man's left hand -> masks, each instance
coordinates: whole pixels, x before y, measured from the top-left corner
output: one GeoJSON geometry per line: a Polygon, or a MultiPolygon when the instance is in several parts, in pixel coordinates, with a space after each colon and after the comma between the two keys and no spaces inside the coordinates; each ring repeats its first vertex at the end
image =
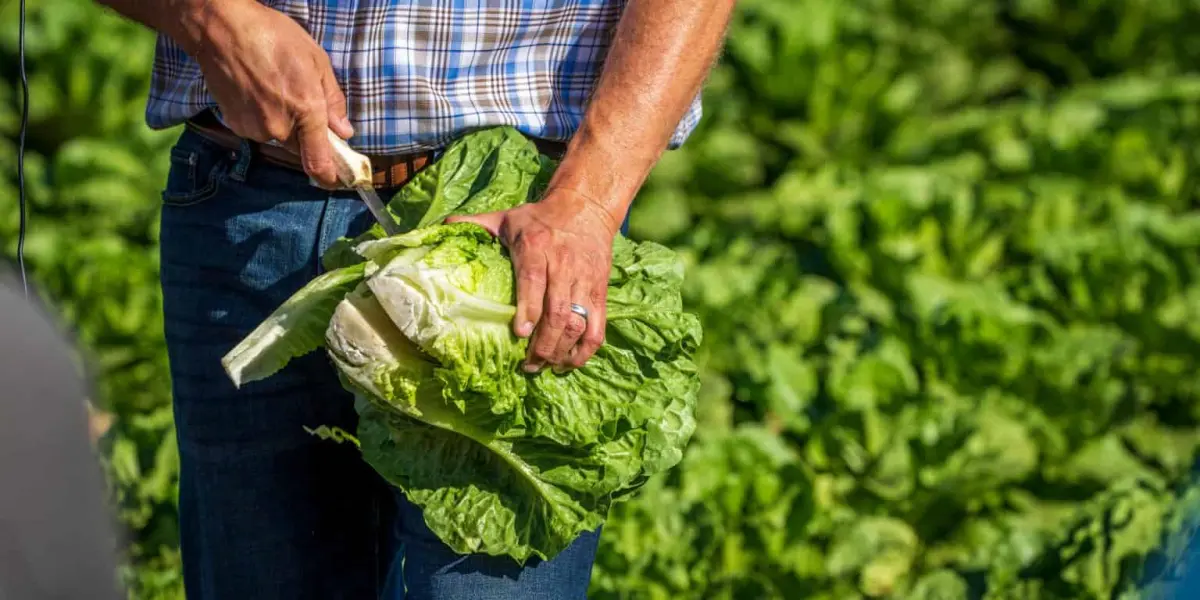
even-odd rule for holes
{"type": "Polygon", "coordinates": [[[614,238],[622,222],[599,203],[576,192],[551,188],[541,201],[494,213],[449,218],[448,222],[474,222],[496,235],[509,250],[515,268],[517,291],[517,310],[513,324],[514,332],[521,337],[532,336],[524,369],[534,373],[548,365],[558,370],[582,367],[603,343],[605,334],[607,285],[610,273],[614,238]],[[572,303],[582,306],[588,314],[586,319],[572,311],[572,303]]]}

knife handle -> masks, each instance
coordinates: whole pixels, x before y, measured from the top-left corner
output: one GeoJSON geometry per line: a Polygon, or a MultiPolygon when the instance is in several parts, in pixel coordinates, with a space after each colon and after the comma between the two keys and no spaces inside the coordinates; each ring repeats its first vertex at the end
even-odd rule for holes
{"type": "Polygon", "coordinates": [[[347,142],[330,129],[326,132],[333,149],[334,160],[340,181],[349,188],[370,187],[373,183],[373,170],[369,158],[357,152],[350,147],[347,142]]]}

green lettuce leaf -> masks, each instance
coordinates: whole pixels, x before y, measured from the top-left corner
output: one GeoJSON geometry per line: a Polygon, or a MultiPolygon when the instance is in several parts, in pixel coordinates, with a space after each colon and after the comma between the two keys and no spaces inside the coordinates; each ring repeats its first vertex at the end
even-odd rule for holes
{"type": "Polygon", "coordinates": [[[527,201],[531,185],[538,178],[542,165],[535,144],[515,129],[508,127],[499,127],[480,131],[451,143],[435,164],[424,170],[394,196],[389,205],[401,218],[401,229],[417,229],[438,223],[453,214],[476,214],[511,208],[527,201]]]}
{"type": "Polygon", "coordinates": [[[557,554],[582,532],[593,530],[601,524],[609,502],[608,498],[574,493],[542,477],[543,467],[552,473],[563,458],[556,448],[517,448],[514,441],[488,437],[485,428],[472,426],[471,414],[465,415],[441,403],[441,411],[433,409],[441,400],[431,399],[423,409],[424,418],[420,421],[364,408],[359,433],[365,460],[385,478],[402,489],[410,500],[422,507],[425,521],[441,540],[457,552],[507,555],[522,563],[534,556],[545,558],[557,554]]]}
{"type": "Polygon", "coordinates": [[[368,265],[362,264],[324,273],[313,280],[291,297],[222,358],[222,364],[236,386],[268,377],[282,368],[292,359],[304,355],[321,347],[325,330],[335,309],[347,293],[355,288],[365,277],[368,265]]]}

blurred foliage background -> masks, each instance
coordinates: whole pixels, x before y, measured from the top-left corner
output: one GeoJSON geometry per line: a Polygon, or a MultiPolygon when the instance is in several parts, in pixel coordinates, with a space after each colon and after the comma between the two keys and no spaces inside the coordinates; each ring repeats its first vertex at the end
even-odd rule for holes
{"type": "MultiPolygon", "coordinates": [[[[742,0],[724,59],[708,85],[704,125],[686,147],[665,157],[634,208],[632,235],[670,244],[689,260],[688,304],[705,320],[703,424],[683,466],[613,514],[593,580],[593,597],[604,599],[1034,599],[1165,598],[1181,575],[1200,500],[1190,474],[1200,446],[1200,35],[1200,0],[742,0]]],[[[142,122],[153,36],[83,0],[50,0],[29,5],[27,57],[32,96],[27,165],[31,211],[27,255],[33,278],[78,336],[96,371],[99,439],[120,518],[130,531],[123,577],[135,599],[181,598],[175,535],[176,460],[157,282],[158,200],[175,131],[150,132],[142,122]]],[[[0,42],[0,241],[11,256],[16,238],[16,144],[20,105],[15,2],[8,2],[0,42]]]]}

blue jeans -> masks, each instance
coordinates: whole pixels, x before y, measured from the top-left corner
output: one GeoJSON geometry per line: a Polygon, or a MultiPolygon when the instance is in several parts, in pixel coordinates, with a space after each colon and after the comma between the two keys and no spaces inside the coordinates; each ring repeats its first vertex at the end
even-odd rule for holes
{"type": "Polygon", "coordinates": [[[179,511],[185,587],[189,600],[367,600],[378,597],[388,600],[565,600],[585,598],[599,534],[587,534],[553,560],[520,567],[508,558],[456,555],[429,531],[416,507],[374,473],[361,459],[355,446],[326,442],[305,432],[305,428],[331,424],[353,432],[357,420],[351,400],[320,350],[294,362],[273,377],[235,389],[219,364],[222,356],[291,295],[320,272],[320,255],[340,236],[357,234],[369,227],[371,217],[354,193],[330,193],[311,186],[304,175],[257,159],[249,150],[232,152],[186,131],[170,153],[171,169],[163,196],[161,231],[161,278],[181,469],[179,511]]]}

